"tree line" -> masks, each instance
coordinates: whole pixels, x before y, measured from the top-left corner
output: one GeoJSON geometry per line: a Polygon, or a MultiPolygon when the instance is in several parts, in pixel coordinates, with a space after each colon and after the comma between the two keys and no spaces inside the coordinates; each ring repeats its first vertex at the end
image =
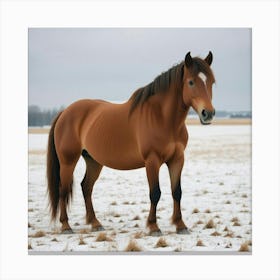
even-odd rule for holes
{"type": "Polygon", "coordinates": [[[28,106],[28,126],[45,126],[50,125],[57,114],[65,108],[62,107],[58,109],[54,108],[55,109],[46,109],[42,110],[39,106],[35,105],[32,105],[28,106]]]}

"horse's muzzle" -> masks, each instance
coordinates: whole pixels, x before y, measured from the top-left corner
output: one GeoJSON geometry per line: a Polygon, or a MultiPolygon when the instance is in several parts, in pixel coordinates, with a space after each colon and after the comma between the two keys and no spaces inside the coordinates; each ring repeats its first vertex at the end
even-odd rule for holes
{"type": "Polygon", "coordinates": [[[205,125],[210,124],[212,120],[215,115],[215,110],[211,111],[210,111],[203,109],[201,113],[200,118],[201,124],[205,125]]]}

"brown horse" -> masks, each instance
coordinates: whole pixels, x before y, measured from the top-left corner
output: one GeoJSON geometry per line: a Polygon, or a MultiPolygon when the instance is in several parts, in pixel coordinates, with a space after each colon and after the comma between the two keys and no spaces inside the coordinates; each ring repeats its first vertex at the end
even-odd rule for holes
{"type": "Polygon", "coordinates": [[[151,234],[161,234],[156,219],[156,208],[161,195],[159,183],[159,170],[163,162],[167,164],[170,176],[172,193],[174,204],[172,219],[178,233],[188,233],[188,229],[182,219],[180,204],[182,192],[181,187],[181,173],[184,162],[184,151],[187,145],[188,137],[185,120],[191,106],[196,111],[202,124],[210,124],[215,112],[211,102],[212,98],[212,85],[215,81],[213,73],[210,67],[213,57],[211,51],[205,59],[197,57],[192,58],[190,52],[185,55],[185,60],[160,75],[148,85],[137,90],[125,104],[114,104],[100,100],[82,100],[75,102],[58,115],[53,123],[49,134],[47,158],[47,167],[48,189],[52,218],[54,220],[60,207],[60,219],[63,233],[72,233],[71,228],[68,223],[67,205],[72,192],[73,172],[81,154],[86,162],[86,172],[81,184],[86,208],[86,222],[92,225],[92,230],[104,230],[95,215],[91,198],[94,183],[98,178],[103,166],[123,170],[127,170],[145,167],[149,184],[150,208],[147,224],[151,234]]]}

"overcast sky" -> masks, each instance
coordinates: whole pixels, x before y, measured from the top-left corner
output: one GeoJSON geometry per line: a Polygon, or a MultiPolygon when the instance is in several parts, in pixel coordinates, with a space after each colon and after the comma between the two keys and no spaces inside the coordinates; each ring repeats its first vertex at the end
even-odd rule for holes
{"type": "Polygon", "coordinates": [[[199,56],[203,58],[208,54],[210,49],[213,53],[213,62],[212,66],[216,79],[216,83],[213,88],[213,102],[216,109],[221,110],[251,110],[251,30],[244,28],[140,28],[66,28],[30,28],[29,33],[29,105],[38,105],[43,108],[66,106],[79,99],[87,98],[98,99],[103,99],[111,101],[126,101],[136,89],[149,83],[158,75],[183,60],[187,52],[191,51],[192,56],[199,56]]]}

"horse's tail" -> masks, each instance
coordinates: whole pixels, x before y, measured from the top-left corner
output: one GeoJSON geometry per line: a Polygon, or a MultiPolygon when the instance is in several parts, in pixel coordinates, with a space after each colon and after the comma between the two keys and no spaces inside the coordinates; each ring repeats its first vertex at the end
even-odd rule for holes
{"type": "Polygon", "coordinates": [[[59,201],[59,195],[60,173],[60,166],[55,146],[54,139],[54,130],[56,123],[62,112],[60,112],[53,121],[49,134],[47,152],[47,180],[48,188],[49,202],[51,214],[51,219],[53,220],[56,218],[57,214],[58,207],[59,201]]]}

